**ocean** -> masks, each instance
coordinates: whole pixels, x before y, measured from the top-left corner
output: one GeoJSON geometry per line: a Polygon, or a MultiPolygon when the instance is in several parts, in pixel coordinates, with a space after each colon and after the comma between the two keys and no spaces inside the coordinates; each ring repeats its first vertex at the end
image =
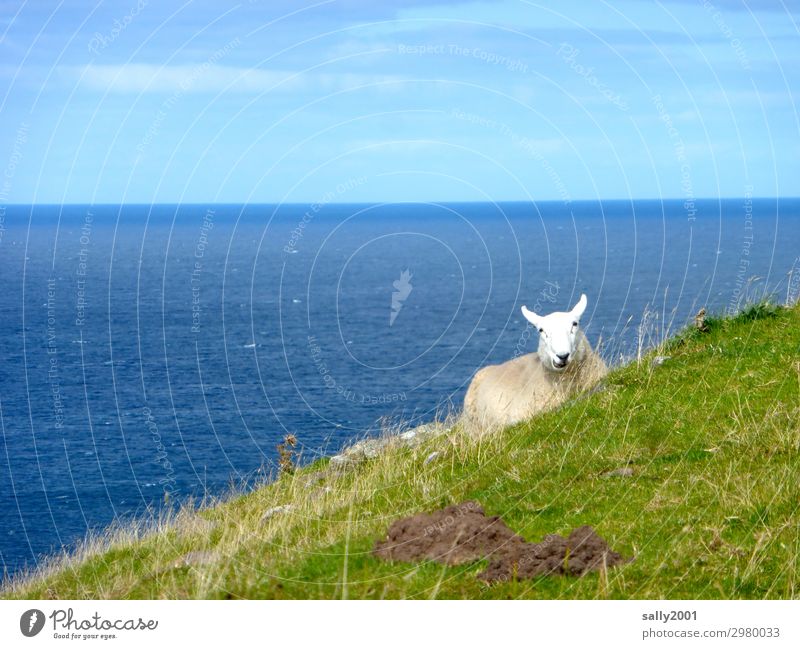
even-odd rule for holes
{"type": "Polygon", "coordinates": [[[0,206],[0,433],[0,567],[9,575],[111,523],[191,497],[218,496],[266,478],[275,469],[278,443],[289,433],[296,435],[304,462],[335,452],[349,441],[378,432],[383,424],[414,426],[459,407],[470,378],[479,367],[536,350],[537,336],[520,315],[521,304],[544,313],[571,308],[584,291],[590,300],[581,326],[610,362],[618,362],[680,327],[701,307],[722,314],[769,293],[778,301],[796,300],[800,291],[800,200],[743,198],[730,200],[408,204],[0,206]]]}

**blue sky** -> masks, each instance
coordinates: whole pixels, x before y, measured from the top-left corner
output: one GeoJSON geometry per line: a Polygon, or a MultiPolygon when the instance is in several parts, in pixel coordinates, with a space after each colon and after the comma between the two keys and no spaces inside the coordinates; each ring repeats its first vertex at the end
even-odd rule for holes
{"type": "Polygon", "coordinates": [[[464,2],[347,0],[317,1],[258,0],[241,2],[126,0],[99,3],[74,0],[0,1],[0,167],[0,202],[252,202],[498,200],[573,200],[602,198],[795,196],[800,175],[800,119],[797,108],[800,73],[800,13],[795,5],[763,1],[705,0],[535,3],[519,0],[464,2]]]}

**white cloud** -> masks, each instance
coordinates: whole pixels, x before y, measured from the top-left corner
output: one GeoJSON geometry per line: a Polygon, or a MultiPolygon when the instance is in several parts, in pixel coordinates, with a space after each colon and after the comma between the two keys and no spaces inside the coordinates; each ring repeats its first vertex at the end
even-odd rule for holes
{"type": "Polygon", "coordinates": [[[412,153],[428,149],[433,149],[447,147],[447,143],[440,140],[415,139],[401,140],[365,139],[361,139],[348,142],[346,146],[346,150],[364,152],[364,150],[381,154],[390,153],[412,153]]]}
{"type": "Polygon", "coordinates": [[[178,65],[164,66],[144,64],[65,66],[64,73],[77,79],[87,88],[100,92],[141,94],[146,93],[215,93],[219,92],[248,93],[313,91],[332,92],[366,85],[379,84],[400,80],[393,76],[350,73],[297,72],[278,70],[267,70],[227,66],[206,63],[195,65],[178,65]]]}

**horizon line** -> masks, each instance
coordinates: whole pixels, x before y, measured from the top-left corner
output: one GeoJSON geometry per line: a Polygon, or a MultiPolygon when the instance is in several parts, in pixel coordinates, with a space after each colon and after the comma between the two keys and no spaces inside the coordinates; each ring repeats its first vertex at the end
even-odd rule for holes
{"type": "Polygon", "coordinates": [[[152,206],[159,205],[182,206],[205,206],[216,205],[233,206],[259,205],[282,206],[303,206],[319,204],[323,207],[335,205],[367,205],[371,206],[382,205],[444,205],[449,204],[474,205],[520,203],[558,203],[564,205],[583,203],[624,202],[641,202],[645,201],[658,202],[715,202],[737,200],[800,200],[800,196],[776,196],[772,195],[756,196],[743,196],[705,197],[680,198],[672,197],[662,198],[658,197],[644,198],[584,198],[567,201],[560,199],[509,199],[480,201],[451,199],[439,200],[356,201],[331,201],[322,203],[318,200],[271,202],[267,201],[245,202],[221,202],[217,201],[203,202],[190,201],[186,202],[165,201],[161,202],[76,202],[7,203],[1,207],[43,207],[94,206],[152,206]]]}

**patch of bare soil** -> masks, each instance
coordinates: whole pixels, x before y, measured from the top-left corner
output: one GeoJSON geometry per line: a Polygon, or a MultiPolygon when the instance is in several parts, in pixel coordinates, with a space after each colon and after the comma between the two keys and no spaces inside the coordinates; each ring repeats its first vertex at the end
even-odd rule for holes
{"type": "Polygon", "coordinates": [[[567,538],[553,533],[539,543],[529,543],[515,533],[497,516],[487,517],[478,502],[468,501],[428,514],[419,514],[393,522],[385,539],[376,543],[374,554],[381,559],[410,562],[432,560],[449,565],[455,565],[488,558],[489,566],[477,577],[490,583],[514,578],[523,579],[552,574],[582,575],[587,572],[622,564],[629,561],[613,550],[591,527],[585,526],[574,529],[567,538]]]}

